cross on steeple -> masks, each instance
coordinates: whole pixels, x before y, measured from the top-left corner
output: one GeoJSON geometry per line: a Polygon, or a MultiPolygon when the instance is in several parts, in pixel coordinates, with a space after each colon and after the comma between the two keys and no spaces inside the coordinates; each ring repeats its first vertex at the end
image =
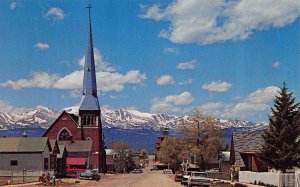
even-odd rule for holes
{"type": "Polygon", "coordinates": [[[90,16],[90,10],[92,7],[89,3],[88,6],[86,8],[90,9],[88,10],[89,12],[89,18],[90,16]]]}

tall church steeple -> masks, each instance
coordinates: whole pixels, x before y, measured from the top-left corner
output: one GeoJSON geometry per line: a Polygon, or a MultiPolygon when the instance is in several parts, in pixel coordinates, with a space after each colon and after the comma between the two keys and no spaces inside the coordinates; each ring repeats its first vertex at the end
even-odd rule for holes
{"type": "Polygon", "coordinates": [[[92,6],[88,5],[89,13],[88,34],[87,39],[87,43],[84,68],[83,90],[83,95],[81,104],[79,110],[100,110],[99,104],[97,96],[97,92],[96,75],[94,57],[93,44],[92,35],[91,18],[90,11],[91,7],[92,6]]]}
{"type": "Polygon", "coordinates": [[[94,56],[92,35],[91,16],[91,7],[92,6],[88,5],[88,30],[86,51],[85,58],[84,71],[82,99],[79,109],[78,128],[80,131],[80,139],[83,140],[92,141],[92,168],[98,168],[100,172],[105,170],[105,155],[104,142],[102,139],[102,135],[101,112],[97,94],[96,74],[94,56]]]}

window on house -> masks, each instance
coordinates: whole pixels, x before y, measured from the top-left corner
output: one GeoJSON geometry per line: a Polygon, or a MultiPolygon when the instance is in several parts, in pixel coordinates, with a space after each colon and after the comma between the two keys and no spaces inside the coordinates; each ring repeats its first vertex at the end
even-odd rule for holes
{"type": "Polygon", "coordinates": [[[17,166],[18,165],[18,161],[16,160],[11,160],[10,163],[11,166],[17,166]]]}
{"type": "Polygon", "coordinates": [[[70,135],[69,131],[68,131],[65,129],[64,129],[60,132],[59,136],[59,140],[72,140],[72,136],[70,135]]]}
{"type": "Polygon", "coordinates": [[[48,158],[44,158],[44,170],[48,170],[48,158]]]}

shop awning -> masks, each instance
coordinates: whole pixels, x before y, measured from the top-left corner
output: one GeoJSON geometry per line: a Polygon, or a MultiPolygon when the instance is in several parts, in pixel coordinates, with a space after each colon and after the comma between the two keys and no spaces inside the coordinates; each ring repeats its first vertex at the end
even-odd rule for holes
{"type": "Polygon", "coordinates": [[[86,165],[86,158],[67,158],[66,160],[66,164],[69,165],[86,165]]]}

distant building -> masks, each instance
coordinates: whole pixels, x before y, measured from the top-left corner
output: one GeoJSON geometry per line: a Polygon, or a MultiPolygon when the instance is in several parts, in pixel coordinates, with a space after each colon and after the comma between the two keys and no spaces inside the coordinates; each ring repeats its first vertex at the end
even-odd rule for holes
{"type": "Polygon", "coordinates": [[[155,153],[155,161],[158,161],[157,154],[158,151],[160,150],[162,141],[163,141],[165,136],[168,136],[170,132],[169,129],[170,128],[165,127],[161,127],[160,130],[162,134],[162,136],[160,136],[156,137],[155,150],[154,155],[155,153]]]}
{"type": "Polygon", "coordinates": [[[219,170],[220,172],[224,172],[229,173],[230,171],[231,166],[230,165],[230,151],[220,151],[219,154],[218,158],[219,162],[219,170]]]}
{"type": "Polygon", "coordinates": [[[161,144],[164,138],[164,136],[160,136],[156,138],[155,147],[155,153],[154,151],[155,157],[155,161],[158,161],[157,154],[161,147],[161,144]]]}
{"type": "Polygon", "coordinates": [[[0,138],[0,171],[7,170],[11,171],[16,170],[30,170],[42,173],[48,172],[53,174],[53,171],[50,166],[51,165],[50,160],[50,154],[52,151],[50,143],[47,137],[31,137],[33,138],[25,137],[18,138],[14,137],[0,138]]]}
{"type": "Polygon", "coordinates": [[[89,16],[88,35],[84,69],[83,87],[82,98],[78,113],[78,115],[76,115],[63,111],[53,124],[48,128],[42,137],[47,137],[52,140],[57,140],[60,145],[65,145],[67,153],[66,156],[66,165],[68,166],[72,161],[72,165],[79,164],[81,169],[83,163],[88,168],[97,169],[101,172],[105,172],[106,168],[104,143],[102,129],[101,116],[101,112],[97,94],[96,75],[94,58],[92,34],[90,11],[90,6],[89,8],[89,16]],[[83,149],[85,149],[84,154],[81,149],[76,149],[77,153],[70,150],[70,145],[84,145],[89,145],[83,149]],[[86,141],[86,143],[82,142],[86,141]]]}
{"type": "Polygon", "coordinates": [[[106,161],[107,171],[110,173],[119,172],[115,170],[119,170],[117,169],[121,170],[115,164],[116,161],[122,159],[126,162],[125,170],[128,171],[128,169],[132,168],[132,163],[129,162],[130,154],[130,149],[105,149],[106,151],[106,161]]]}
{"type": "Polygon", "coordinates": [[[250,131],[252,132],[237,132],[233,133],[231,142],[230,153],[230,165],[234,165],[237,171],[249,171],[258,172],[267,171],[267,167],[265,165],[260,159],[260,149],[262,145],[263,140],[262,137],[262,132],[254,131],[250,131]]]}
{"type": "Polygon", "coordinates": [[[116,172],[115,171],[114,163],[114,159],[119,156],[118,153],[119,155],[119,151],[115,149],[105,149],[106,153],[106,162],[107,172],[112,173],[116,172]]]}

